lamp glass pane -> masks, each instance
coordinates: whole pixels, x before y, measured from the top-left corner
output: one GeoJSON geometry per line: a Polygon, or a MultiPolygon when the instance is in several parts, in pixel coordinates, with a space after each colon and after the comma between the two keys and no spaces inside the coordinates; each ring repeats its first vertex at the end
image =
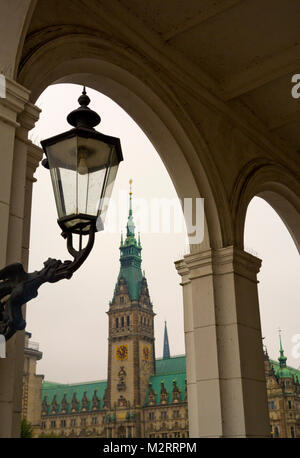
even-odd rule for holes
{"type": "Polygon", "coordinates": [[[78,213],[88,214],[96,217],[98,213],[99,203],[105,181],[110,155],[111,147],[112,146],[95,139],[89,139],[78,137],[77,175],[77,207],[78,213]]]}
{"type": "Polygon", "coordinates": [[[99,204],[98,217],[101,217],[102,226],[104,224],[105,218],[108,210],[109,200],[111,196],[118,169],[119,165],[119,160],[114,146],[111,151],[109,164],[107,172],[106,180],[102,195],[99,204]]]}
{"type": "Polygon", "coordinates": [[[47,153],[55,199],[59,218],[72,214],[76,212],[76,201],[75,197],[76,193],[76,184],[77,152],[77,141],[76,137],[63,140],[53,145],[47,146],[47,153]]]}

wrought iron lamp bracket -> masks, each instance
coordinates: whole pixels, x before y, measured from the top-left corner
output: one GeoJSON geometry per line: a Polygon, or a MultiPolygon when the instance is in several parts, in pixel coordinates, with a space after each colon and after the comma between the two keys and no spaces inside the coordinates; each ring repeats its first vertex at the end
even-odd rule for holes
{"type": "Polygon", "coordinates": [[[75,271],[81,266],[86,259],[93,248],[96,229],[96,224],[91,224],[86,246],[82,249],[82,234],[79,235],[80,239],[79,248],[77,251],[73,245],[73,234],[70,232],[63,232],[62,235],[67,241],[67,248],[74,261],[67,260],[63,262],[59,260],[50,258],[44,262],[44,268],[37,272],[26,273],[21,263],[13,263],[0,270],[0,334],[4,335],[6,340],[10,339],[18,330],[23,330],[27,324],[22,315],[22,306],[29,301],[38,296],[38,288],[45,282],[54,283],[63,279],[70,279],[75,271]]]}

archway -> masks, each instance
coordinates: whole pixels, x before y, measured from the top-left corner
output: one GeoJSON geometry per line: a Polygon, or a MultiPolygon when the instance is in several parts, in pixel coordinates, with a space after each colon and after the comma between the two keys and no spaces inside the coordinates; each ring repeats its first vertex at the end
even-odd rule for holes
{"type": "MultiPolygon", "coordinates": [[[[139,230],[142,249],[142,267],[146,272],[150,295],[155,312],[156,356],[161,357],[164,320],[168,321],[171,355],[184,354],[181,288],[173,262],[185,254],[184,235],[174,233],[173,225],[169,234],[157,233],[157,228],[151,229],[151,198],[164,199],[171,204],[177,196],[167,172],[151,143],[123,110],[105,96],[87,87],[92,106],[103,117],[99,129],[106,134],[120,136],[125,160],[121,163],[112,197],[111,209],[116,209],[117,224],[108,217],[105,226],[108,230],[97,235],[94,248],[82,270],[68,282],[57,284],[58,288],[45,285],[39,292],[39,297],[27,307],[27,327],[33,334],[33,339],[38,340],[47,352],[39,366],[48,379],[59,382],[107,379],[107,339],[108,329],[106,312],[109,308],[120,267],[119,262],[119,251],[121,230],[126,238],[128,207],[129,178],[133,178],[133,215],[137,238],[139,230]],[[145,214],[145,225],[141,219],[144,213],[139,210],[139,197],[150,212],[145,214]],[[91,354],[97,359],[101,350],[105,353],[96,366],[93,362],[91,354]],[[77,357],[82,354],[82,371],[78,371],[77,357]],[[177,322],[180,322],[179,339],[176,332],[177,322]],[[56,331],[56,342],[52,343],[54,327],[56,331]],[[65,329],[70,337],[65,344],[65,329]],[[46,367],[46,355],[49,361],[46,367]],[[79,317],[84,318],[84,325],[79,317]],[[56,361],[58,353],[60,362],[56,361]]],[[[33,203],[31,221],[30,262],[29,271],[38,269],[42,261],[50,256],[65,260],[66,252],[65,241],[60,235],[60,230],[56,222],[57,215],[48,170],[40,166],[35,175],[38,181],[33,185],[33,203]]],[[[67,129],[66,116],[77,104],[77,99],[82,90],[81,86],[70,84],[56,84],[46,89],[37,103],[43,109],[39,123],[29,135],[35,142],[67,129]],[[56,101],[64,97],[64,104],[58,107],[56,101]]],[[[159,221],[161,231],[163,222],[159,221]]]]}
{"type": "Polygon", "coordinates": [[[243,248],[244,244],[244,231],[245,219],[248,206],[254,196],[261,197],[273,207],[285,224],[299,252],[300,252],[300,185],[297,177],[283,167],[276,164],[262,160],[258,161],[254,161],[246,165],[241,172],[235,184],[235,190],[231,204],[233,214],[235,217],[235,234],[238,246],[243,248]]]}
{"type": "MultiPolygon", "coordinates": [[[[201,248],[222,247],[225,240],[232,240],[231,231],[231,220],[221,182],[214,171],[215,179],[212,186],[207,177],[206,167],[212,167],[208,148],[191,121],[167,86],[157,79],[153,70],[145,67],[137,56],[128,55],[124,50],[117,47],[113,49],[107,42],[84,35],[70,36],[54,39],[37,50],[21,67],[18,77],[20,83],[31,90],[31,101],[34,102],[47,86],[58,82],[84,84],[108,96],[124,109],[137,123],[151,141],[164,163],[173,182],[179,198],[190,197],[205,197],[205,214],[207,222],[207,229],[204,243],[201,248]],[[222,220],[218,216],[217,199],[218,207],[222,206],[222,220]],[[56,64],[52,66],[49,61],[49,53],[56,64]],[[146,85],[144,82],[145,76],[149,74],[146,85]]],[[[197,251],[200,246],[191,246],[191,251],[197,251]]]]}

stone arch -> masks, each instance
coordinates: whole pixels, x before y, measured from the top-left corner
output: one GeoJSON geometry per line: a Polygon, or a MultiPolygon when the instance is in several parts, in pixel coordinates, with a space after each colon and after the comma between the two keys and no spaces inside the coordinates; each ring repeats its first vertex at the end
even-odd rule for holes
{"type": "Polygon", "coordinates": [[[238,247],[243,248],[244,228],[247,209],[249,204],[253,197],[257,196],[262,198],[267,201],[272,208],[277,212],[286,226],[299,252],[300,252],[300,184],[295,176],[281,165],[262,159],[259,161],[253,161],[245,166],[236,183],[234,193],[234,199],[232,199],[231,206],[234,217],[235,225],[235,235],[238,247]]]}
{"type": "MultiPolygon", "coordinates": [[[[18,82],[31,90],[31,99],[33,103],[48,85],[61,82],[83,84],[101,92],[114,100],[133,118],[146,134],[158,152],[166,167],[179,197],[205,197],[206,237],[200,248],[222,247],[232,240],[231,219],[222,183],[217,174],[206,144],[170,88],[138,57],[114,44],[109,43],[102,39],[83,34],[71,35],[53,39],[40,47],[21,63],[18,82]],[[218,208],[222,208],[222,218],[220,218],[218,208]]],[[[199,245],[191,245],[191,252],[199,251],[199,245]]]]}

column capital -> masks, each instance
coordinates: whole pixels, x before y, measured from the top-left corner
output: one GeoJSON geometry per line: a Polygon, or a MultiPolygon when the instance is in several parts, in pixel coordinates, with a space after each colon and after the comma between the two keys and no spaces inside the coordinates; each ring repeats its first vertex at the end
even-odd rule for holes
{"type": "Polygon", "coordinates": [[[174,263],[178,272],[184,279],[185,283],[189,280],[213,274],[218,275],[233,273],[243,276],[253,281],[257,282],[257,278],[256,278],[261,266],[261,260],[251,254],[233,246],[229,246],[220,249],[200,251],[200,252],[187,255],[181,260],[174,263]]]}
{"type": "Polygon", "coordinates": [[[5,98],[0,98],[0,121],[13,126],[14,127],[19,127],[19,123],[17,121],[17,115],[23,111],[26,103],[29,101],[30,91],[12,79],[7,77],[6,77],[5,81],[6,85],[6,94],[5,98]]]}
{"type": "Polygon", "coordinates": [[[38,120],[41,112],[41,109],[29,102],[28,102],[24,105],[24,109],[18,115],[17,120],[20,126],[25,132],[25,133],[27,137],[27,132],[33,128],[38,120]]]}

